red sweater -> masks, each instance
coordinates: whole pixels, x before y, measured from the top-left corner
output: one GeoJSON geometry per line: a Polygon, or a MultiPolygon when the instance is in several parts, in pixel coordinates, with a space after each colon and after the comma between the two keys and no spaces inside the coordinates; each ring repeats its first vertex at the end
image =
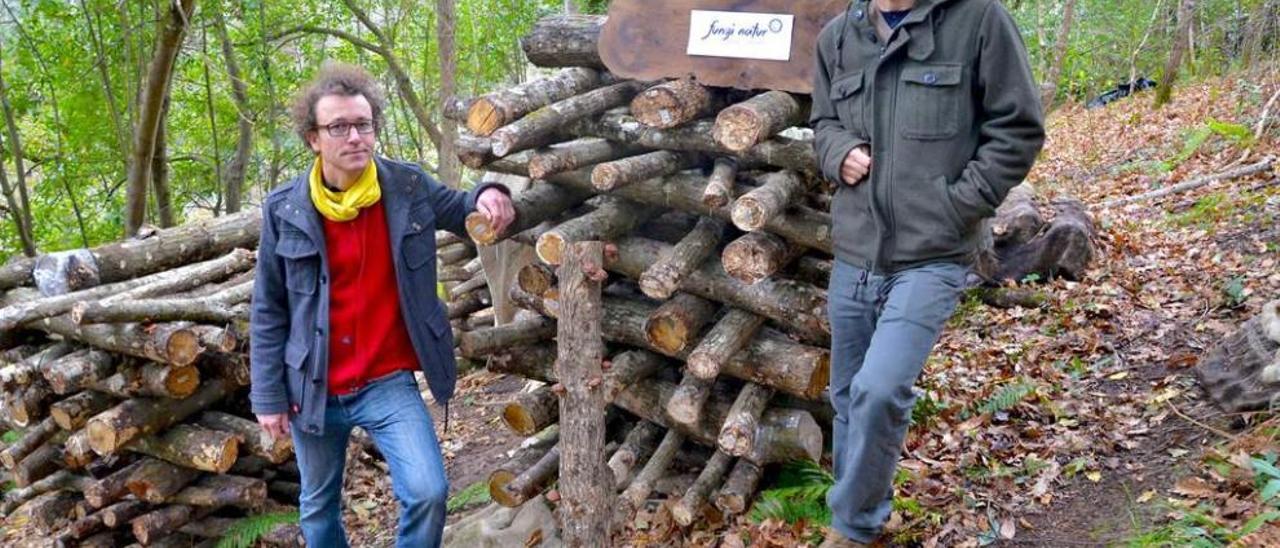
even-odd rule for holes
{"type": "Polygon", "coordinates": [[[382,202],[361,210],[356,218],[347,222],[335,222],[324,218],[324,229],[329,262],[330,290],[329,393],[339,395],[351,393],[367,382],[400,370],[414,370],[418,368],[417,359],[400,310],[399,295],[385,212],[382,202]]]}

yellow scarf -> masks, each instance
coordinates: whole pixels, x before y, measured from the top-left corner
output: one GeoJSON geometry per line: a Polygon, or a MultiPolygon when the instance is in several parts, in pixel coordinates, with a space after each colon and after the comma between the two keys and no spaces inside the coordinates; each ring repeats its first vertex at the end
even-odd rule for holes
{"type": "Polygon", "coordinates": [[[375,204],[380,200],[381,194],[378,182],[376,164],[371,158],[366,169],[350,188],[345,191],[333,191],[324,185],[321,159],[317,157],[310,176],[310,193],[313,204],[322,216],[334,222],[347,222],[357,217],[359,210],[375,204]]]}

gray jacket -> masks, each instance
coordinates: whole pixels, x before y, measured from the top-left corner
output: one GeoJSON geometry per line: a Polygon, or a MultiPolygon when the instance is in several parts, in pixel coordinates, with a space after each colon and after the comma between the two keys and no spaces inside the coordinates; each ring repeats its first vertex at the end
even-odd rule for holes
{"type": "MultiPolygon", "coordinates": [[[[310,434],[322,434],[328,389],[330,295],[327,256],[322,219],[311,202],[307,171],[273,191],[265,199],[251,316],[251,374],[250,403],[254,414],[297,413],[297,425],[310,434]]],[[[479,193],[492,185],[481,185],[466,193],[447,188],[413,164],[377,158],[378,177],[385,209],[402,314],[421,369],[425,372],[432,395],[440,403],[451,399],[457,382],[452,333],[445,308],[437,297],[435,229],[440,228],[465,236],[464,219],[474,208],[479,193]]]]}
{"type": "Polygon", "coordinates": [[[846,14],[830,22],[819,37],[811,122],[815,129],[815,146],[822,173],[839,186],[832,205],[834,251],[837,257],[856,266],[884,273],[930,262],[967,262],[976,246],[980,220],[993,214],[1011,187],[1018,185],[1031,167],[1045,139],[1041,105],[1022,40],[1011,17],[998,0],[920,0],[896,30],[889,30],[869,0],[855,0],[846,14]],[[840,165],[851,149],[862,144],[870,147],[872,163],[869,179],[853,186],[839,182],[840,165]]]}

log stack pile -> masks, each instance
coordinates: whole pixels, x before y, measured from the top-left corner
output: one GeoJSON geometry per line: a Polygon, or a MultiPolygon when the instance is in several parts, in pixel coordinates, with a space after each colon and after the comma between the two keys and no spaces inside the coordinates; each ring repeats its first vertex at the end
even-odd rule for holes
{"type": "Polygon", "coordinates": [[[441,298],[446,301],[448,316],[456,333],[494,325],[494,310],[486,275],[482,268],[475,244],[447,231],[437,231],[437,248],[438,280],[441,284],[441,298]]]}
{"type": "Polygon", "coordinates": [[[490,495],[501,504],[515,506],[549,488],[559,470],[559,398],[565,393],[554,373],[559,292],[557,270],[570,243],[591,240],[607,241],[602,333],[609,345],[601,386],[614,411],[608,461],[619,498],[615,520],[627,521],[666,479],[692,469],[696,475],[678,489],[670,508],[676,521],[687,526],[713,505],[726,515],[742,514],[752,501],[765,466],[795,459],[819,460],[831,416],[823,395],[830,371],[825,287],[831,264],[829,190],[816,176],[811,134],[804,130],[809,98],[778,91],[748,92],[707,87],[690,80],[642,83],[614,78],[582,51],[600,25],[597,17],[570,16],[545,18],[523,44],[534,63],[560,67],[548,76],[456,104],[453,114],[469,128],[458,157],[472,168],[531,177],[534,185],[516,198],[517,222],[499,234],[478,214],[468,219],[468,233],[481,246],[512,239],[533,245],[539,261],[524,267],[507,297],[530,313],[515,323],[465,332],[458,337],[461,356],[488,359],[488,369],[545,382],[511,402],[503,412],[508,426],[533,440],[490,475],[490,495]],[[575,36],[576,40],[545,40],[544,36],[575,36]]]}
{"type": "MultiPolygon", "coordinates": [[[[25,520],[48,537],[48,545],[117,546],[136,542],[147,546],[187,546],[217,540],[244,516],[291,511],[299,490],[297,469],[289,440],[269,440],[251,417],[245,396],[249,379],[245,337],[254,259],[260,213],[254,211],[156,233],[149,238],[30,261],[28,275],[6,277],[0,299],[0,330],[8,338],[0,358],[0,420],[11,434],[0,453],[0,464],[15,487],[0,498],[0,509],[11,525],[25,520]],[[42,287],[63,287],[63,293],[46,294],[29,285],[39,280],[42,287]]],[[[297,525],[281,525],[265,539],[278,545],[299,545],[297,525]]]]}

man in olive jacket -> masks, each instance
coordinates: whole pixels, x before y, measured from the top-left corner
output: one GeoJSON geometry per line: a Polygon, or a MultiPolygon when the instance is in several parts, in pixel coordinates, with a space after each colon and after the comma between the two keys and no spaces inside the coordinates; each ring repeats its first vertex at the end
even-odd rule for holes
{"type": "Polygon", "coordinates": [[[819,37],[812,118],[821,173],[839,186],[832,204],[835,263],[829,289],[829,313],[833,332],[831,398],[836,414],[834,429],[835,485],[827,498],[834,515],[827,546],[848,546],[874,541],[891,511],[892,481],[915,399],[912,388],[943,326],[954,310],[977,245],[982,219],[992,216],[1009,190],[1023,181],[1044,141],[1041,106],[1023,43],[1010,15],[997,0],[855,0],[846,12],[829,23],[819,37]]]}

